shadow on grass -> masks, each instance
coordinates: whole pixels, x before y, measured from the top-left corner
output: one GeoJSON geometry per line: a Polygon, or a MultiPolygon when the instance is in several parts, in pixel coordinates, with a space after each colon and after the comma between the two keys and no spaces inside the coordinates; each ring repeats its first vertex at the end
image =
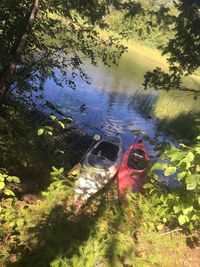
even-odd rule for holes
{"type": "MultiPolygon", "coordinates": [[[[96,227],[96,223],[101,216],[103,216],[106,206],[105,199],[112,183],[110,183],[106,188],[99,192],[97,196],[100,204],[97,206],[97,210],[95,215],[90,216],[87,214],[74,215],[72,212],[66,211],[66,207],[61,205],[56,205],[48,216],[46,220],[38,223],[34,228],[30,228],[29,231],[30,236],[36,237],[38,245],[29,249],[22,247],[18,246],[15,250],[16,254],[21,254],[20,260],[18,262],[8,263],[6,267],[33,267],[31,266],[44,267],[51,266],[52,262],[60,258],[60,260],[64,259],[64,266],[68,266],[66,261],[73,266],[70,262],[75,254],[78,256],[81,254],[80,249],[84,244],[94,233],[95,236],[96,227]]],[[[89,205],[91,200],[86,204],[89,205]]]]}
{"type": "Polygon", "coordinates": [[[88,238],[95,222],[97,218],[91,219],[87,216],[82,215],[76,218],[70,218],[69,214],[65,211],[63,206],[55,206],[45,223],[38,224],[36,227],[30,230],[30,234],[34,233],[37,238],[39,245],[32,250],[31,251],[25,250],[21,257],[21,261],[14,263],[10,263],[6,266],[13,267],[24,267],[39,266],[43,267],[50,266],[51,262],[59,256],[68,258],[69,259],[75,254],[79,254],[79,248],[88,238]]]}
{"type": "Polygon", "coordinates": [[[22,256],[20,261],[16,263],[12,264],[8,264],[8,266],[50,266],[50,264],[58,255],[66,257],[70,259],[74,254],[79,253],[79,248],[83,242],[87,240],[89,236],[92,226],[94,222],[88,219],[88,217],[82,216],[73,220],[69,216],[64,210],[63,206],[55,206],[44,225],[40,224],[30,231],[37,236],[39,246],[34,248],[31,252],[26,251],[22,256]]]}
{"type": "Polygon", "coordinates": [[[186,238],[186,242],[187,246],[191,248],[192,249],[196,249],[194,248],[199,247],[200,243],[200,239],[199,241],[200,236],[198,236],[198,237],[194,235],[186,238]]]}

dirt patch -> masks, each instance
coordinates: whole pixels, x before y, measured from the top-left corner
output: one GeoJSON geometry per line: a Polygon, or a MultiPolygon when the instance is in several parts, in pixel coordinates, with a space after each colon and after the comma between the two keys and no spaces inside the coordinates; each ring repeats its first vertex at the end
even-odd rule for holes
{"type": "MultiPolygon", "coordinates": [[[[175,244],[175,249],[160,249],[160,253],[164,255],[167,255],[171,260],[171,265],[169,266],[185,267],[199,267],[200,265],[200,256],[199,237],[196,235],[190,236],[186,236],[182,234],[177,234],[176,237],[172,236],[171,238],[173,241],[174,237],[177,240],[175,244]],[[188,243],[188,239],[196,241],[190,241],[190,246],[188,243]]],[[[164,266],[168,266],[170,265],[164,265],[164,266]]]]}

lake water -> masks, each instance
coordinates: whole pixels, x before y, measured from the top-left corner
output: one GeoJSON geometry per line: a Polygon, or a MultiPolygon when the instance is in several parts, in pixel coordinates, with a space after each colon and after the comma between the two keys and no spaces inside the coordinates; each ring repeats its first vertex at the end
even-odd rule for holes
{"type": "MultiPolygon", "coordinates": [[[[92,135],[96,133],[104,135],[120,135],[123,140],[124,148],[135,142],[139,137],[130,132],[133,130],[140,130],[144,132],[152,138],[157,135],[156,120],[144,113],[144,105],[139,96],[139,95],[148,96],[148,105],[151,105],[156,100],[158,92],[152,91],[144,91],[142,86],[143,78],[145,72],[154,68],[158,62],[153,62],[151,58],[137,54],[139,53],[130,52],[121,59],[118,67],[114,66],[110,68],[104,66],[94,67],[89,64],[85,66],[85,71],[90,77],[91,84],[88,84],[80,78],[76,78],[76,90],[66,87],[62,88],[56,85],[51,79],[47,79],[45,83],[44,98],[41,105],[48,101],[52,102],[55,105],[67,116],[72,116],[75,122],[74,123],[88,133],[92,135]],[[79,108],[84,105],[82,110],[79,108]]],[[[161,134],[161,139],[170,139],[165,134],[161,134]]],[[[152,150],[150,145],[146,143],[147,147],[152,150]]]]}

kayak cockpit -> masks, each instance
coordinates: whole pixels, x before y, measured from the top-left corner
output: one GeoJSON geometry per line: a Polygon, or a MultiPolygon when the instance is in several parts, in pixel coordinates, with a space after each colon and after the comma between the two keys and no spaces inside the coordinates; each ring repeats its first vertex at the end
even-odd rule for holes
{"type": "Polygon", "coordinates": [[[113,164],[117,159],[118,158],[119,146],[113,143],[112,143],[105,141],[101,141],[97,146],[92,149],[90,154],[88,157],[88,163],[92,166],[97,168],[101,168],[103,169],[111,167],[113,164]]]}
{"type": "Polygon", "coordinates": [[[138,149],[136,150],[131,150],[130,154],[129,155],[127,165],[130,169],[141,170],[145,169],[147,167],[148,161],[145,156],[145,152],[142,150],[138,149]]]}

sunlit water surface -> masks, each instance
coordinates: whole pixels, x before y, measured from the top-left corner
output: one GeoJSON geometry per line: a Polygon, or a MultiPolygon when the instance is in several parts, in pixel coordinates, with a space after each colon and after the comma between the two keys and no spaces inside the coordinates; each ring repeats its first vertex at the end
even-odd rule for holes
{"type": "MultiPolygon", "coordinates": [[[[123,141],[124,149],[139,138],[130,131],[135,130],[140,130],[144,132],[152,138],[157,135],[156,122],[154,118],[152,118],[143,112],[144,108],[142,103],[138,105],[138,92],[143,95],[147,94],[150,99],[156,99],[158,93],[154,91],[144,91],[142,84],[145,72],[154,68],[158,62],[152,62],[152,58],[145,57],[132,52],[122,58],[119,63],[119,66],[114,66],[110,68],[104,66],[94,67],[88,64],[85,65],[85,70],[90,78],[91,84],[88,84],[80,78],[76,78],[76,89],[74,90],[66,86],[62,88],[56,85],[51,79],[47,79],[45,83],[45,89],[43,93],[44,99],[40,102],[40,107],[50,113],[53,112],[45,106],[45,101],[49,101],[55,105],[67,116],[72,116],[75,124],[81,128],[86,132],[92,135],[96,133],[104,135],[120,135],[123,141]],[[85,105],[85,110],[80,109],[81,105],[85,105]]],[[[161,140],[171,139],[163,133],[159,136],[161,140]]],[[[151,154],[154,150],[147,141],[146,145],[151,154]]],[[[59,76],[59,72],[56,74],[59,76]]]]}

